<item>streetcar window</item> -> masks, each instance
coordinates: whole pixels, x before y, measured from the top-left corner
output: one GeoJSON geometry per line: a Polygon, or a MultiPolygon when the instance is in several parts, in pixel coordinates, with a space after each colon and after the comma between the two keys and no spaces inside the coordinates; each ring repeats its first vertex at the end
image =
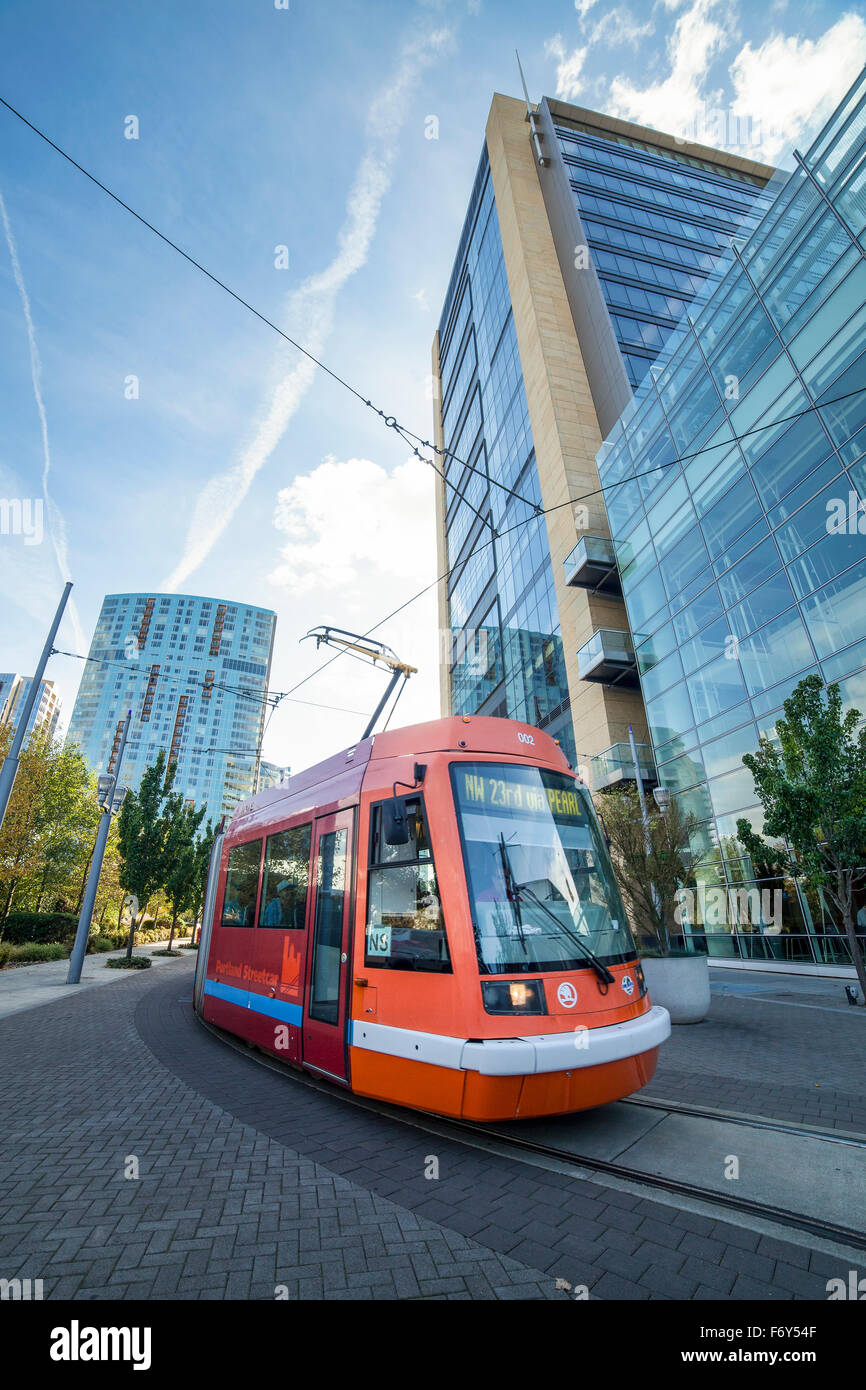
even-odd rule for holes
{"type": "Polygon", "coordinates": [[[267,841],[263,887],[259,912],[259,926],[298,929],[304,929],[309,885],[309,867],[312,824],[306,824],[270,836],[267,841]]]}
{"type": "Polygon", "coordinates": [[[479,966],[485,974],[574,970],[588,965],[587,949],[607,964],[634,959],[635,947],[589,793],[571,777],[534,766],[460,762],[452,764],[451,772],[460,827],[479,966]]]}
{"type": "Polygon", "coordinates": [[[309,1011],[310,1018],[336,1025],[338,1021],[341,972],[341,957],[344,905],[346,885],[347,832],[344,828],[320,836],[319,841],[315,921],[309,1011]]]}
{"type": "Polygon", "coordinates": [[[388,845],[384,839],[383,802],[372,807],[371,817],[365,957],[365,967],[436,972],[451,972],[451,964],[423,801],[420,797],[403,798],[409,830],[409,842],[403,845],[388,845]]]}
{"type": "Polygon", "coordinates": [[[230,851],[221,920],[221,925],[225,927],[253,927],[262,849],[262,839],[234,846],[230,851]]]}

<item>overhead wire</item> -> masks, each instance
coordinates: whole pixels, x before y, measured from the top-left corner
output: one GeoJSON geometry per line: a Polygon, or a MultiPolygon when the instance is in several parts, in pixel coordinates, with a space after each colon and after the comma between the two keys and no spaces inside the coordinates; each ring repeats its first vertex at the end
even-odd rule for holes
{"type": "MultiPolygon", "coordinates": [[[[272,690],[265,690],[263,698],[246,688],[233,686],[219,681],[195,680],[192,672],[185,675],[161,672],[155,678],[156,682],[200,686],[205,689],[216,690],[243,698],[247,698],[260,705],[265,704],[272,707],[272,713],[283,700],[342,713],[364,715],[363,711],[306,700],[292,700],[288,693],[272,690]]],[[[53,648],[53,654],[89,662],[112,666],[132,677],[151,677],[150,664],[144,663],[137,670],[132,664],[53,648]]]]}
{"type": "MultiPolygon", "coordinates": [[[[865,386],[758,426],[727,439],[698,449],[644,471],[604,484],[588,492],[542,509],[542,515],[547,515],[564,507],[573,507],[598,495],[678,465],[720,447],[729,446],[758,432],[790,422],[802,416],[863,393],[865,386]]],[[[481,542],[482,531],[465,557],[459,559],[445,571],[368,629],[362,636],[369,636],[431,590],[447,580],[456,571],[464,567],[474,555],[493,544],[493,538],[481,542]]],[[[292,687],[293,691],[299,689],[342,655],[338,653],[292,687]]],[[[530,516],[501,531],[495,539],[501,539],[538,518],[530,516]]]]}

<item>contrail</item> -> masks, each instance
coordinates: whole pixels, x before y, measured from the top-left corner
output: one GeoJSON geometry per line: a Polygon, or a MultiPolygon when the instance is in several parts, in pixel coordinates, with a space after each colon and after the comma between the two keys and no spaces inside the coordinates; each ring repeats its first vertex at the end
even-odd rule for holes
{"type": "MultiPolygon", "coordinates": [[[[43,451],[42,492],[48,516],[48,530],[58,567],[64,582],[71,578],[68,560],[68,546],[64,517],[49,495],[48,482],[51,466],[51,458],[46,414],[41,387],[42,365],[36,339],[30,304],[12,231],[3,197],[0,192],[0,214],[10,255],[14,277],[25,317],[29,347],[32,385],[40,421],[43,451]]],[[[82,651],[85,646],[85,639],[74,601],[70,599],[67,609],[73,624],[76,642],[82,651]]]]}
{"type": "MultiPolygon", "coordinates": [[[[436,60],[451,38],[451,30],[439,28],[404,46],[392,84],[373,101],[367,115],[367,145],[347,201],[346,217],[338,236],[338,252],[326,270],[308,278],[289,298],[287,316],[293,333],[313,355],[320,356],[331,329],[337,296],[346,281],[365,264],[375,232],[382,201],[390,187],[399,133],[402,127],[411,90],[423,71],[436,60]]],[[[249,443],[241,451],[237,462],[205,483],[195,503],[183,555],[161,587],[175,591],[206,558],[248,492],[253,479],[271,455],[312,383],[316,366],[303,357],[275,386],[268,409],[249,443]]]]}

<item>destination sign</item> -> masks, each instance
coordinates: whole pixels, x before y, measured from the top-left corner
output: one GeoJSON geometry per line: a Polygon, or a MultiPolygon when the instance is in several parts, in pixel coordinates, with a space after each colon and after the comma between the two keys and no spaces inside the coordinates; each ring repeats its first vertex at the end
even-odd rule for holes
{"type": "Polygon", "coordinates": [[[479,771],[461,770],[457,776],[458,792],[463,803],[474,808],[489,808],[492,812],[512,810],[527,814],[553,815],[559,818],[582,820],[586,818],[584,803],[577,791],[557,786],[545,786],[523,780],[518,777],[483,774],[479,771]]]}

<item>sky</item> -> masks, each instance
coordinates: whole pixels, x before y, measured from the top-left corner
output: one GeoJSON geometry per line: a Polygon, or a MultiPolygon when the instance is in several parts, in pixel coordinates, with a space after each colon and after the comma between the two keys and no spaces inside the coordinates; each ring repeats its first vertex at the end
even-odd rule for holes
{"type": "MultiPolygon", "coordinates": [[[[532,101],[551,95],[787,168],[794,148],[806,148],[866,61],[866,6],[830,0],[741,5],[724,0],[533,0],[184,0],[149,0],[145,6],[106,0],[0,0],[0,96],[187,253],[384,412],[426,440],[432,437],[430,352],[495,91],[521,95],[514,50],[519,49],[532,101]]],[[[0,502],[21,501],[22,525],[0,506],[0,669],[32,672],[66,578],[75,583],[56,646],[86,655],[103,596],[109,592],[179,592],[257,604],[278,613],[271,689],[298,688],[270,719],[263,756],[297,770],[357,740],[386,677],[344,657],[306,681],[326,657],[303,634],[322,623],[363,633],[436,578],[433,473],[377,415],[115,203],[7,110],[0,106],[0,502]]],[[[433,589],[374,632],[416,668],[397,709],[395,725],[438,716],[439,637],[433,589]]],[[[70,716],[83,662],[55,655],[48,666],[70,716]]]]}

